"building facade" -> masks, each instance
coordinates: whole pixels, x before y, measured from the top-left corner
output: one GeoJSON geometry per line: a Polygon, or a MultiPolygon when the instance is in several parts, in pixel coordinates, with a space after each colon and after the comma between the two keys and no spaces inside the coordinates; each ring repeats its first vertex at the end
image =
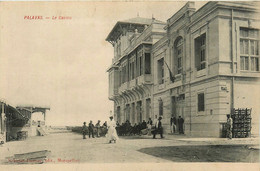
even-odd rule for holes
{"type": "Polygon", "coordinates": [[[114,48],[114,57],[112,66],[108,69],[109,75],[109,99],[114,101],[115,119],[121,123],[129,120],[132,124],[141,122],[142,120],[146,120],[152,116],[152,93],[153,83],[152,58],[151,54],[153,45],[166,34],[165,28],[166,23],[153,19],[148,19],[137,17],[132,19],[124,21],[119,21],[111,31],[106,40],[112,44],[114,48]]]}
{"type": "MultiPolygon", "coordinates": [[[[258,3],[254,2],[219,2],[215,1],[207,3],[197,11],[194,7],[194,2],[188,2],[181,9],[168,19],[166,24],[162,22],[151,22],[151,24],[144,25],[144,30],[137,29],[136,40],[143,43],[136,45],[126,44],[129,53],[122,53],[121,57],[115,57],[112,66],[108,69],[109,75],[109,99],[115,101],[115,116],[121,123],[126,120],[130,120],[132,124],[137,123],[143,119],[147,121],[148,116],[154,118],[155,114],[163,117],[163,123],[165,132],[170,132],[170,119],[173,114],[177,119],[180,115],[184,120],[184,126],[185,134],[189,134],[195,136],[204,136],[221,137],[223,125],[226,121],[226,115],[231,113],[232,108],[252,108],[252,135],[259,135],[260,91],[259,48],[259,14],[258,3]],[[160,31],[152,31],[156,24],[160,25],[160,31]],[[146,74],[146,66],[149,66],[149,74],[146,74]],[[146,58],[146,53],[150,55],[150,59],[146,58]],[[148,34],[152,36],[145,36],[148,34]]],[[[108,41],[113,32],[120,34],[120,30],[116,32],[115,28],[117,24],[108,36],[108,41]]],[[[115,50],[121,44],[113,44],[115,50]]]]}

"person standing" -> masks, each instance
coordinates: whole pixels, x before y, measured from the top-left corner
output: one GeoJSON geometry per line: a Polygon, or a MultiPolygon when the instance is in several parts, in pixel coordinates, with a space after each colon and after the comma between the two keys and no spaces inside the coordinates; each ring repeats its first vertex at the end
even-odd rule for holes
{"type": "Polygon", "coordinates": [[[173,128],[173,132],[176,133],[176,126],[177,120],[175,116],[173,118],[173,126],[172,124],[173,128]]]}
{"type": "Polygon", "coordinates": [[[170,119],[170,130],[172,134],[173,132],[173,114],[170,119]]]}
{"type": "Polygon", "coordinates": [[[228,139],[232,139],[232,135],[233,121],[229,114],[227,116],[227,125],[226,123],[227,131],[227,137],[228,139]]]}
{"type": "Polygon", "coordinates": [[[141,129],[146,129],[147,127],[147,123],[145,121],[144,119],[141,125],[141,129]]]}
{"type": "Polygon", "coordinates": [[[84,122],[82,128],[83,139],[86,139],[87,128],[86,123],[87,122],[84,122]]]}
{"type": "Polygon", "coordinates": [[[156,139],[156,134],[160,134],[161,138],[165,138],[163,136],[163,131],[162,124],[161,119],[162,121],[162,117],[159,117],[158,121],[155,128],[156,129],[153,133],[153,139],[156,139]]]}
{"type": "Polygon", "coordinates": [[[115,144],[118,139],[119,139],[115,128],[116,126],[116,124],[114,120],[113,121],[113,116],[108,117],[110,118],[109,122],[107,123],[108,131],[106,136],[109,143],[112,143],[113,140],[115,144]]]}
{"type": "Polygon", "coordinates": [[[155,115],[155,118],[153,122],[154,126],[155,128],[158,122],[157,115],[155,115]]]}
{"type": "Polygon", "coordinates": [[[90,121],[89,126],[88,130],[89,128],[89,139],[91,136],[92,133],[92,138],[96,138],[94,136],[94,126],[92,122],[93,121],[90,121]]]}
{"type": "Polygon", "coordinates": [[[97,124],[95,126],[97,130],[97,137],[100,137],[100,120],[98,120],[97,124]]]}
{"type": "Polygon", "coordinates": [[[184,134],[183,126],[184,122],[184,120],[180,115],[178,119],[179,130],[179,134],[184,134]]]}
{"type": "Polygon", "coordinates": [[[150,117],[147,123],[148,129],[148,135],[150,136],[151,135],[151,131],[153,122],[152,121],[150,117]]]}
{"type": "Polygon", "coordinates": [[[103,127],[106,128],[107,128],[107,122],[106,120],[103,124],[103,127]]]}

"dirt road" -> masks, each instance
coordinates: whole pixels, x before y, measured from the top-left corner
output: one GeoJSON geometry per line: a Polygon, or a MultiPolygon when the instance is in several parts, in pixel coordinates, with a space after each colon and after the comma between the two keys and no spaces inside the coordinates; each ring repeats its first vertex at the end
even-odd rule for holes
{"type": "Polygon", "coordinates": [[[154,140],[149,137],[123,137],[115,144],[109,144],[104,137],[87,139],[83,140],[81,134],[70,133],[66,133],[56,133],[41,137],[31,137],[24,141],[20,141],[8,142],[5,147],[6,150],[0,149],[3,156],[11,156],[15,154],[24,153],[43,150],[47,150],[51,151],[51,155],[47,159],[46,164],[63,163],[113,163],[150,162],[154,163],[171,162],[189,162],[193,161],[206,162],[255,162],[259,161],[259,150],[249,149],[249,146],[242,145],[230,146],[210,146],[196,142],[182,141],[178,141],[178,139],[156,139],[154,140]],[[233,150],[233,155],[226,157],[228,153],[232,153],[233,150]]]}

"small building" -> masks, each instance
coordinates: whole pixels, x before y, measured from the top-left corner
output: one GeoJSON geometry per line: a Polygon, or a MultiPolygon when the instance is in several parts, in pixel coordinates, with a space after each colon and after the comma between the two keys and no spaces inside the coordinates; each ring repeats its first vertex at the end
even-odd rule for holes
{"type": "Polygon", "coordinates": [[[4,101],[1,101],[0,104],[0,109],[1,113],[0,118],[0,141],[1,143],[5,143],[6,141],[10,141],[17,138],[17,134],[19,131],[20,130],[15,130],[16,127],[24,127],[27,123],[29,120],[29,118],[28,117],[24,115],[14,107],[8,104],[4,101]]]}
{"type": "Polygon", "coordinates": [[[0,142],[4,143],[8,141],[16,140],[20,138],[19,136],[23,134],[27,137],[28,136],[34,136],[38,135],[39,129],[40,126],[43,130],[45,126],[45,120],[46,110],[50,110],[50,108],[36,107],[20,107],[22,106],[16,107],[16,108],[8,104],[4,101],[1,101],[0,110],[1,110],[0,125],[0,142]],[[41,112],[44,116],[44,121],[36,122],[32,120],[32,114],[36,112],[41,112]]]}
{"type": "Polygon", "coordinates": [[[259,32],[260,19],[259,18],[259,2],[243,2],[213,1],[207,3],[198,10],[194,9],[194,2],[188,2],[181,9],[168,19],[166,23],[152,19],[135,19],[118,22],[110,33],[106,40],[112,44],[116,52],[111,66],[108,70],[109,74],[109,99],[114,101],[115,118],[121,122],[128,120],[133,124],[149,117],[162,116],[165,133],[170,132],[170,117],[172,116],[184,118],[184,132],[194,136],[221,137],[223,125],[226,121],[226,115],[231,113],[232,108],[252,108],[252,135],[259,135],[260,93],[259,46],[260,37],[259,32]],[[136,25],[130,22],[134,20],[141,21],[136,25]]]}
{"type": "Polygon", "coordinates": [[[21,131],[25,131],[28,132],[28,136],[34,136],[42,134],[38,131],[44,130],[43,131],[45,130],[46,122],[46,111],[51,109],[49,107],[45,107],[27,106],[18,106],[15,108],[23,114],[23,115],[28,116],[29,120],[26,126],[22,127],[18,127],[14,129],[17,129],[21,131]],[[37,113],[39,112],[43,115],[43,119],[39,120],[33,120],[33,114],[37,113]],[[41,129],[41,130],[38,129],[42,128],[41,129]]]}

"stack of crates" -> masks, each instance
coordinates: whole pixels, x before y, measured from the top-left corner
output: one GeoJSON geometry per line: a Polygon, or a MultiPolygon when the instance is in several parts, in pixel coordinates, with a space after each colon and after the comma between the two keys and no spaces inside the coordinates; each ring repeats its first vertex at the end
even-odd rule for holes
{"type": "Polygon", "coordinates": [[[233,120],[233,124],[232,137],[235,138],[243,138],[250,137],[251,135],[251,110],[253,109],[249,109],[245,108],[247,109],[233,109],[232,112],[231,117],[233,120]]]}

